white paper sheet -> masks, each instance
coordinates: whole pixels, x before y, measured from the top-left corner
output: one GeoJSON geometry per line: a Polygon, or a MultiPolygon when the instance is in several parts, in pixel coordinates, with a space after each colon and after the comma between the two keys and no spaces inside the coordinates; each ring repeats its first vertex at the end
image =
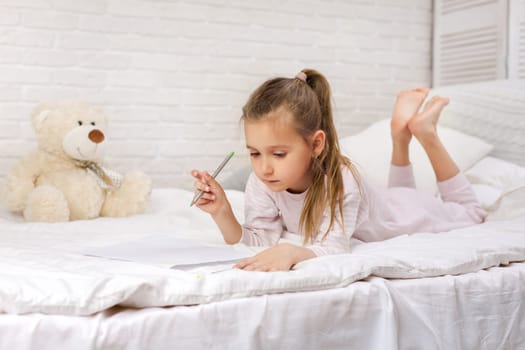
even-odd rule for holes
{"type": "Polygon", "coordinates": [[[217,245],[205,244],[198,241],[167,235],[151,235],[139,239],[106,246],[92,247],[83,250],[82,253],[86,255],[112,259],[130,261],[183,270],[206,267],[205,266],[221,264],[222,268],[229,263],[233,263],[254,254],[248,251],[226,245],[217,245]]]}

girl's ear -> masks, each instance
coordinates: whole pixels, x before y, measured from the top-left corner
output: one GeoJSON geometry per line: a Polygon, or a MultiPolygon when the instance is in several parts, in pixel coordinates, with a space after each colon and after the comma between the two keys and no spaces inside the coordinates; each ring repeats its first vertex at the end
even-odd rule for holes
{"type": "Polygon", "coordinates": [[[324,131],[322,130],[317,130],[312,136],[312,149],[313,153],[316,157],[320,155],[324,149],[325,147],[326,139],[326,135],[324,131]]]}

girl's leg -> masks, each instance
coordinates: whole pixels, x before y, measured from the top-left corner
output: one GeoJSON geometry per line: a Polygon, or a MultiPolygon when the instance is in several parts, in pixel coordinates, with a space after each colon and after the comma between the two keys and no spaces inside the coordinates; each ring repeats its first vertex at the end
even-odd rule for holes
{"type": "Polygon", "coordinates": [[[408,127],[409,120],[417,113],[429,92],[429,88],[417,88],[415,89],[402,91],[398,96],[394,107],[391,122],[391,134],[393,146],[391,164],[397,166],[406,166],[410,164],[409,153],[409,144],[411,140],[412,134],[408,127]]]}
{"type": "Polygon", "coordinates": [[[473,224],[483,222],[486,213],[481,207],[471,186],[464,175],[460,173],[459,169],[442,143],[437,133],[436,127],[441,111],[449,102],[448,98],[434,96],[425,106],[422,111],[412,118],[408,125],[409,129],[422,145],[429,159],[434,170],[441,198],[444,204],[441,209],[435,207],[434,214],[441,212],[447,222],[451,225],[450,228],[467,226],[473,224]]]}
{"type": "Polygon", "coordinates": [[[409,146],[412,136],[408,126],[409,120],[417,113],[426,97],[430,89],[424,88],[417,88],[415,89],[402,91],[398,96],[393,111],[391,122],[392,152],[391,165],[388,180],[388,187],[406,187],[415,188],[415,181],[412,168],[410,165],[409,150],[409,146]]]}
{"type": "Polygon", "coordinates": [[[412,118],[408,124],[408,128],[411,132],[421,144],[425,151],[432,165],[437,181],[442,182],[447,180],[453,177],[459,173],[459,169],[442,143],[437,133],[436,127],[441,111],[449,102],[448,98],[438,96],[434,96],[425,106],[423,110],[412,118]]]}

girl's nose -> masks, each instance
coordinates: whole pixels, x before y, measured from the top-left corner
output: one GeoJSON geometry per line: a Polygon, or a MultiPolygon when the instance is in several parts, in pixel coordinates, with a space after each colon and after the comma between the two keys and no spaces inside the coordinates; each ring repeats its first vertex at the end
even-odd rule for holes
{"type": "Polygon", "coordinates": [[[271,163],[268,159],[263,159],[261,166],[262,166],[262,171],[264,175],[271,175],[273,172],[273,167],[271,163]]]}

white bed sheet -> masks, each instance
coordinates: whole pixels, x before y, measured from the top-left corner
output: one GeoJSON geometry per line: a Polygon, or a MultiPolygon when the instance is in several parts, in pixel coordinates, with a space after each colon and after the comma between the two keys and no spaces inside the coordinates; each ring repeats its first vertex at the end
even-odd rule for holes
{"type": "Polygon", "coordinates": [[[417,279],[391,280],[375,277],[353,283],[347,287],[320,291],[267,295],[185,307],[130,309],[116,307],[89,317],[39,314],[17,315],[6,314],[0,317],[0,349],[9,349],[167,349],[367,349],[371,350],[398,349],[474,349],[479,350],[520,349],[525,347],[525,264],[517,263],[463,275],[417,279]]]}
{"type": "MultiPolygon", "coordinates": [[[[187,207],[193,193],[172,189],[155,189],[148,214],[124,219],[100,219],[57,224],[25,223],[18,217],[0,211],[0,308],[0,348],[159,349],[175,346],[182,348],[302,348],[311,349],[326,348],[407,349],[516,349],[524,346],[525,328],[524,300],[525,258],[525,216],[512,215],[504,221],[497,215],[482,225],[436,234],[422,233],[379,242],[354,245],[353,254],[323,257],[302,262],[291,272],[263,273],[232,270],[212,274],[208,270],[178,271],[141,264],[82,256],[78,252],[87,246],[99,246],[131,240],[155,233],[196,239],[213,244],[223,244],[219,232],[209,217],[195,208],[187,207]]],[[[511,192],[501,188],[500,195],[508,196],[489,203],[496,214],[505,202],[505,213],[520,214],[525,206],[521,176],[515,176],[511,192]]],[[[230,191],[229,195],[237,215],[242,218],[242,192],[230,191]]],[[[475,170],[468,175],[479,185],[495,186],[481,176],[475,170]]],[[[240,245],[237,249],[251,249],[240,245]]]]}
{"type": "MultiPolygon", "coordinates": [[[[3,243],[0,247],[0,311],[19,314],[39,312],[50,314],[89,315],[120,305],[142,308],[146,307],[200,304],[244,297],[278,293],[321,290],[343,287],[372,275],[389,278],[414,278],[466,273],[511,262],[525,261],[525,217],[502,221],[490,221],[483,224],[441,233],[423,233],[401,236],[385,241],[354,245],[351,254],[324,256],[297,264],[293,271],[266,273],[229,269],[213,274],[206,269],[183,271],[139,263],[86,256],[79,253],[87,246],[102,245],[157,234],[184,236],[202,236],[204,241],[212,242],[220,238],[220,234],[211,219],[195,208],[188,208],[189,191],[169,189],[154,191],[153,203],[171,202],[169,206],[149,214],[126,219],[102,219],[80,222],[48,224],[42,223],[14,223],[8,220],[0,223],[1,238],[3,243]]],[[[242,200],[242,193],[231,194],[232,198],[242,200]]],[[[237,249],[251,249],[240,244],[237,249]]]]}

